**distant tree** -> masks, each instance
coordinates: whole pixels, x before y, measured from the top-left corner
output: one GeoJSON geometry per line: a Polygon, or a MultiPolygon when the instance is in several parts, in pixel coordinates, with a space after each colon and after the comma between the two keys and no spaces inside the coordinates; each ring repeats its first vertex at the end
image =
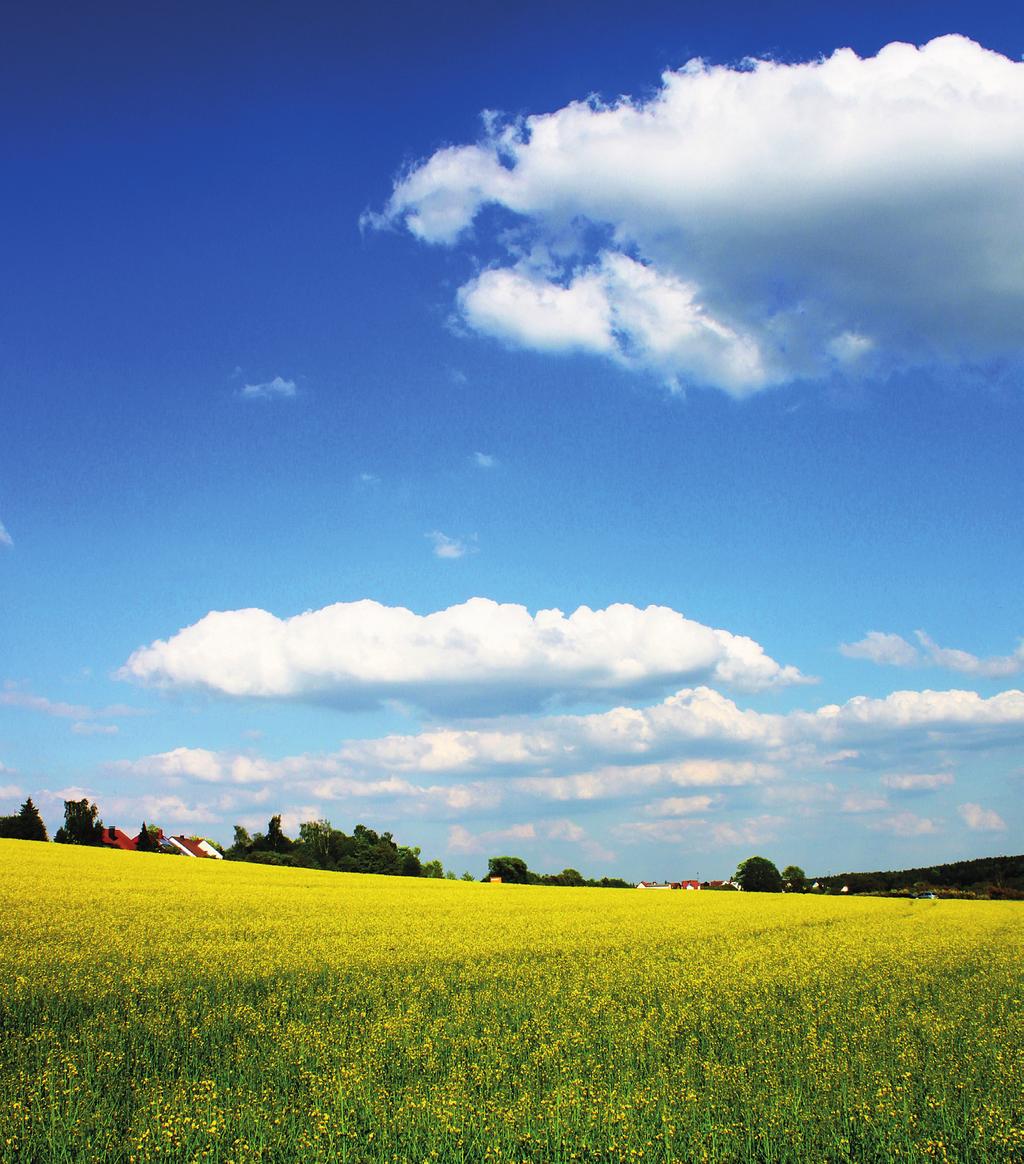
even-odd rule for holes
{"type": "Polygon", "coordinates": [[[99,817],[99,811],[96,805],[85,798],[78,801],[64,801],[65,823],[59,828],[54,838],[57,843],[95,846],[102,845],[103,822],[99,817]]]}
{"type": "Polygon", "coordinates": [[[488,880],[493,877],[500,877],[502,882],[520,884],[526,884],[530,882],[530,872],[524,860],[518,857],[510,856],[489,857],[488,866],[488,873],[483,880],[488,880]]]}
{"type": "Polygon", "coordinates": [[[149,829],[143,820],[136,844],[136,851],[141,852],[159,852],[160,848],[160,844],[157,838],[155,829],[149,829]]]}
{"type": "Polygon", "coordinates": [[[252,850],[252,839],[248,831],[243,826],[235,824],[234,829],[233,844],[226,850],[225,855],[229,860],[244,860],[252,850]]]}
{"type": "Polygon", "coordinates": [[[561,873],[545,875],[541,878],[542,883],[549,885],[581,887],[586,885],[587,883],[581,874],[577,870],[570,868],[566,868],[561,873]]]}
{"type": "Polygon", "coordinates": [[[782,877],[774,863],[768,859],[760,856],[752,856],[739,864],[733,878],[745,892],[783,892],[782,877]]]}
{"type": "Polygon", "coordinates": [[[41,841],[49,841],[47,830],[37,808],[30,797],[24,803],[18,813],[8,816],[0,817],[0,838],[41,841]]]}
{"type": "Polygon", "coordinates": [[[282,828],[282,819],[280,814],[276,814],[269,820],[266,836],[267,848],[271,851],[281,853],[289,851],[293,845],[293,841],[284,834],[282,828]]]}
{"type": "Polygon", "coordinates": [[[457,880],[457,876],[453,870],[446,870],[444,873],[444,879],[453,881],[457,880]]]}
{"type": "Polygon", "coordinates": [[[29,796],[21,807],[18,815],[21,829],[21,839],[40,841],[49,841],[48,834],[44,823],[38,809],[29,796]]]}
{"type": "Polygon", "coordinates": [[[337,868],[337,856],[335,838],[338,834],[327,819],[301,822],[299,832],[299,845],[306,863],[316,868],[332,870],[337,868]]]}
{"type": "MultiPolygon", "coordinates": [[[[419,847],[397,847],[398,861],[398,873],[403,876],[425,876],[425,866],[421,863],[419,855],[421,851],[419,847]]],[[[390,833],[384,835],[390,837],[390,833]]]]}
{"type": "Polygon", "coordinates": [[[442,862],[438,859],[430,861],[426,862],[422,865],[423,876],[427,878],[436,879],[443,879],[444,873],[442,862]]]}
{"type": "Polygon", "coordinates": [[[459,880],[466,882],[475,882],[476,880],[475,876],[469,871],[464,871],[459,880]]]}
{"type": "Polygon", "coordinates": [[[789,865],[784,868],[781,875],[787,889],[792,892],[803,892],[806,887],[806,875],[803,869],[795,865],[789,865]]]}

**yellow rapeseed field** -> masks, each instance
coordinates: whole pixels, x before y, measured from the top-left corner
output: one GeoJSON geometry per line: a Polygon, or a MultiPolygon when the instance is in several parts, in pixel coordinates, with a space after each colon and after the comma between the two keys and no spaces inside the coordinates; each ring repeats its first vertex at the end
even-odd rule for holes
{"type": "Polygon", "coordinates": [[[1024,906],[1016,904],[502,886],[324,873],[0,840],[0,1158],[6,1161],[781,1161],[1024,1161],[1024,906]]]}

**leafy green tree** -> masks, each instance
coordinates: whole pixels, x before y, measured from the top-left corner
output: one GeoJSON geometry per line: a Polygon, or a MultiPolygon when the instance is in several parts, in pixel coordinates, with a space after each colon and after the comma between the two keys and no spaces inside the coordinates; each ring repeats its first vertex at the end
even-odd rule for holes
{"type": "Polygon", "coordinates": [[[588,884],[578,870],[567,868],[558,874],[551,874],[542,876],[541,880],[543,884],[557,886],[564,886],[581,887],[588,884]]]}
{"type": "Polygon", "coordinates": [[[283,833],[280,813],[276,814],[269,820],[266,836],[267,848],[271,851],[281,853],[288,852],[293,846],[294,842],[283,833]]]}
{"type": "Polygon", "coordinates": [[[141,852],[159,852],[160,848],[160,844],[157,838],[155,829],[150,829],[143,820],[136,844],[136,851],[141,852]]]}
{"type": "Polygon", "coordinates": [[[423,863],[422,868],[424,877],[434,879],[443,879],[444,873],[442,862],[438,859],[423,863]]]}
{"type": "Polygon", "coordinates": [[[476,880],[475,876],[469,871],[464,871],[459,880],[466,882],[475,882],[476,880]]]}
{"type": "Polygon", "coordinates": [[[65,823],[59,828],[54,838],[56,843],[98,846],[102,844],[103,823],[99,816],[99,811],[96,805],[85,798],[78,801],[64,801],[65,823]]]}
{"type": "Polygon", "coordinates": [[[224,855],[230,860],[244,860],[252,850],[252,839],[248,831],[243,826],[235,824],[233,842],[224,855]]]}
{"type": "Polygon", "coordinates": [[[745,892],[782,892],[783,888],[782,877],[774,863],[768,859],[760,856],[753,856],[739,863],[733,878],[745,892]]]}
{"type": "Polygon", "coordinates": [[[806,887],[806,875],[803,869],[795,865],[788,865],[782,871],[781,876],[787,889],[792,892],[803,892],[806,887]]]}
{"type": "Polygon", "coordinates": [[[489,880],[494,877],[500,877],[503,883],[524,884],[530,883],[530,872],[524,860],[518,857],[510,856],[499,856],[489,858],[488,865],[488,873],[483,880],[489,880]]]}

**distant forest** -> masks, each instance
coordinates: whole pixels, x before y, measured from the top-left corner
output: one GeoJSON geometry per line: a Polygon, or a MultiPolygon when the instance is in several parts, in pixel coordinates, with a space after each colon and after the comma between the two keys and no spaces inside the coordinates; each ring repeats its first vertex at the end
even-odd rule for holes
{"type": "Polygon", "coordinates": [[[817,877],[818,884],[834,893],[846,886],[850,893],[896,893],[926,889],[955,891],[994,898],[1024,899],[1024,855],[991,857],[895,871],[853,872],[817,877]]]}

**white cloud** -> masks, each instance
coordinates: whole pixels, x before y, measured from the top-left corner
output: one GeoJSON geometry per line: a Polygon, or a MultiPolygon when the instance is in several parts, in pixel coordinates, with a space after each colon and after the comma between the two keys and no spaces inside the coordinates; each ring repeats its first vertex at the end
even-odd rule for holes
{"type": "Polygon", "coordinates": [[[271,381],[257,384],[245,384],[238,394],[245,399],[283,399],[295,397],[297,391],[297,383],[293,380],[288,380],[276,375],[271,381]]]}
{"type": "Polygon", "coordinates": [[[82,721],[124,716],[131,716],[143,714],[142,710],[119,704],[96,708],[84,705],[52,700],[33,693],[15,681],[5,680],[0,691],[0,705],[34,711],[57,718],[73,719],[79,721],[71,729],[78,734],[89,734],[93,732],[111,733],[111,727],[102,727],[98,725],[87,725],[82,721]]]}
{"type": "Polygon", "coordinates": [[[1005,821],[993,810],[984,808],[980,805],[975,803],[966,803],[958,806],[958,813],[970,829],[976,831],[1004,831],[1007,827],[1005,821]]]}
{"type": "Polygon", "coordinates": [[[472,551],[465,541],[450,536],[440,531],[436,530],[430,532],[425,536],[433,542],[433,550],[435,557],[452,560],[461,558],[472,551]]]}
{"type": "Polygon", "coordinates": [[[958,649],[941,647],[924,632],[919,630],[916,634],[925,652],[929,662],[936,666],[943,667],[960,673],[988,678],[1006,678],[1024,671],[1024,640],[1019,645],[1012,655],[983,658],[958,649]]]}
{"type": "Polygon", "coordinates": [[[753,691],[807,681],[795,667],[779,665],[754,640],[702,625],[669,608],[618,604],[599,611],[582,606],[569,616],[554,608],[531,615],[525,607],[478,598],[426,616],[369,601],[342,603],[282,620],[260,609],[214,612],[168,639],[134,651],[118,676],[165,688],[196,688],[231,696],[298,699],[364,707],[392,699],[406,700],[431,711],[499,711],[536,707],[551,699],[610,698],[623,693],[655,694],[688,679],[705,679],[753,691]]]}
{"type": "Polygon", "coordinates": [[[846,795],[841,802],[841,811],[855,814],[879,811],[889,808],[889,803],[885,795],[864,791],[855,791],[846,795]]]}
{"type": "Polygon", "coordinates": [[[730,821],[710,821],[704,818],[689,818],[626,822],[612,829],[616,836],[628,843],[652,843],[685,845],[689,848],[706,852],[709,848],[742,845],[756,845],[775,839],[786,822],[785,818],[770,814],[730,821]]]}
{"type": "MultiPolygon", "coordinates": [[[[20,786],[12,784],[0,785],[0,799],[13,799],[22,797],[24,795],[23,790],[20,786]]],[[[4,770],[0,765],[0,771],[4,770]]]]}
{"type": "Polygon", "coordinates": [[[0,522],[0,546],[11,548],[13,548],[13,540],[2,522],[0,522]]]}
{"type": "Polygon", "coordinates": [[[473,454],[473,462],[477,467],[485,469],[496,467],[498,463],[497,458],[492,455],[478,451],[473,454]]]}
{"type": "Polygon", "coordinates": [[[538,835],[533,823],[512,824],[505,828],[485,831],[474,834],[461,825],[455,825],[450,828],[448,836],[448,848],[451,853],[471,854],[494,853],[495,849],[504,845],[508,842],[531,841],[538,835]]]}
{"type": "Polygon", "coordinates": [[[708,795],[691,795],[693,796],[663,798],[655,801],[646,806],[644,811],[648,815],[659,817],[674,817],[689,816],[705,812],[714,805],[721,802],[721,798],[708,795]]]}
{"type": "Polygon", "coordinates": [[[1024,276],[1014,258],[1024,245],[1024,66],[959,36],[944,36],[920,48],[896,43],[863,60],[848,48],[807,64],[751,62],[733,69],[695,61],[663,75],[660,89],[647,101],[624,98],[607,105],[593,98],[507,124],[489,116],[479,144],[442,149],[399,179],[384,214],[366,216],[372,224],[402,223],[423,242],[450,245],[464,238],[483,206],[499,206],[516,225],[496,228],[509,259],[477,275],[458,292],[458,308],[469,326],[500,339],[546,351],[584,350],[682,382],[714,386],[739,396],[784,380],[913,364],[958,363],[1018,354],[1024,276]]]}
{"type": "Polygon", "coordinates": [[[118,734],[119,730],[117,724],[102,724],[79,721],[72,725],[71,730],[74,734],[86,736],[95,735],[111,735],[118,734]]]}
{"type": "Polygon", "coordinates": [[[839,650],[845,657],[870,661],[880,665],[911,666],[917,665],[920,661],[919,652],[900,635],[871,631],[859,642],[841,644],[839,650]]]}
{"type": "Polygon", "coordinates": [[[1024,671],[1024,639],[1011,655],[984,658],[959,649],[941,647],[922,629],[915,632],[921,649],[916,648],[900,635],[871,631],[859,642],[840,645],[840,652],[850,658],[866,659],[881,665],[904,666],[937,666],[961,673],[986,678],[1006,678],[1024,671]]]}
{"type": "Polygon", "coordinates": [[[955,782],[953,774],[948,772],[930,773],[885,774],[881,778],[881,785],[895,791],[913,792],[918,791],[932,791],[942,787],[951,785],[955,782]]]}
{"type": "Polygon", "coordinates": [[[938,823],[932,819],[920,817],[910,812],[900,812],[868,823],[868,827],[876,831],[888,832],[901,837],[910,837],[933,834],[939,831],[938,823]]]}
{"type": "MultiPolygon", "coordinates": [[[[400,797],[461,798],[466,805],[486,805],[488,789],[497,786],[512,794],[550,801],[634,799],[656,788],[703,788],[754,787],[778,782],[783,774],[795,770],[815,773],[825,769],[836,740],[859,743],[883,772],[892,766],[892,755],[929,751],[944,756],[953,748],[976,749],[1024,742],[1024,692],[1010,691],[984,700],[974,692],[898,692],[880,701],[858,696],[843,705],[777,715],[745,709],[707,687],[685,690],[645,709],[620,707],[601,713],[503,721],[487,730],[446,728],[347,742],[333,753],[306,753],[274,760],[250,754],[183,748],[119,763],[119,769],[140,776],[234,785],[317,784],[317,795],[334,799],[358,794],[358,785],[377,781],[376,791],[400,797]],[[469,780],[469,784],[416,786],[405,781],[427,776],[469,780]]],[[[886,786],[896,790],[945,784],[941,774],[882,777],[886,786]]]]}

